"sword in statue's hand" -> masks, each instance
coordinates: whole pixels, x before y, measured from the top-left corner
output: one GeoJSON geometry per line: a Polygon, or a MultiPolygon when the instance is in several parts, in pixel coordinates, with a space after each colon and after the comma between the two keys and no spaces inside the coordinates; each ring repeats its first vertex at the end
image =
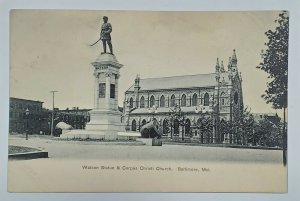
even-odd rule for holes
{"type": "Polygon", "coordinates": [[[100,37],[96,42],[89,46],[92,46],[98,43],[101,39],[100,37]]]}

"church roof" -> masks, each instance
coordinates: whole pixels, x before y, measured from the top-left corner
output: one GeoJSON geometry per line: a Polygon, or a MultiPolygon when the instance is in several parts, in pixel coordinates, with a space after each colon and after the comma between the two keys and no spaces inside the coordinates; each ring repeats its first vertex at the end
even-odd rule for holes
{"type": "MultiPolygon", "coordinates": [[[[137,108],[135,109],[131,112],[129,113],[134,114],[145,114],[149,113],[149,108],[137,108]]],[[[181,108],[182,112],[189,113],[195,113],[195,111],[197,107],[198,106],[188,106],[190,107],[181,106],[181,108]]],[[[170,113],[170,107],[158,107],[156,110],[156,111],[158,114],[161,113],[170,113]]],[[[150,115],[151,117],[151,114],[150,115]]]]}
{"type": "MultiPolygon", "coordinates": [[[[170,77],[152,78],[140,79],[140,91],[147,91],[163,89],[172,89],[187,88],[208,87],[213,87],[217,84],[216,83],[215,73],[212,73],[208,74],[198,74],[194,75],[174,76],[170,77]]],[[[228,81],[228,77],[227,73],[223,73],[221,74],[220,83],[222,80],[224,76],[224,81],[228,81]]],[[[128,91],[134,91],[134,84],[127,90],[128,91]]]]}

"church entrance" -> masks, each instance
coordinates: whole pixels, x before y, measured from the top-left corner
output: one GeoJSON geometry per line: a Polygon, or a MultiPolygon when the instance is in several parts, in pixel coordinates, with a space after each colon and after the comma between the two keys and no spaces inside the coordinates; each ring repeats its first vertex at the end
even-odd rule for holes
{"type": "Polygon", "coordinates": [[[185,125],[185,136],[189,136],[192,137],[190,136],[191,132],[191,121],[188,119],[187,118],[185,125]]]}

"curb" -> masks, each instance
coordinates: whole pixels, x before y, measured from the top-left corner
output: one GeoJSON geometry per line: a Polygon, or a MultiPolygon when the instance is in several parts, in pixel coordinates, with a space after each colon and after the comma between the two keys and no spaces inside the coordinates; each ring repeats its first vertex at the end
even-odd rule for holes
{"type": "Polygon", "coordinates": [[[10,154],[8,155],[8,159],[19,160],[27,160],[41,158],[48,158],[48,152],[44,151],[38,151],[34,152],[30,152],[22,153],[10,154]]]}
{"type": "Polygon", "coordinates": [[[270,150],[282,150],[282,148],[268,147],[257,147],[247,146],[231,145],[214,144],[207,144],[191,143],[175,142],[166,142],[166,141],[162,143],[168,145],[175,145],[192,146],[196,146],[209,147],[213,147],[230,148],[234,148],[249,149],[253,149],[270,150]]]}

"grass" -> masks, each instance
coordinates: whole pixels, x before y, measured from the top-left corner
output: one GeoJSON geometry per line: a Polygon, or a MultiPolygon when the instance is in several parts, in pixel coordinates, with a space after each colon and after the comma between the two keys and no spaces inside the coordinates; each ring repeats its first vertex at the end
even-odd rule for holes
{"type": "Polygon", "coordinates": [[[23,153],[29,152],[40,151],[37,149],[28,147],[16,146],[9,145],[8,154],[12,154],[23,153]]]}

